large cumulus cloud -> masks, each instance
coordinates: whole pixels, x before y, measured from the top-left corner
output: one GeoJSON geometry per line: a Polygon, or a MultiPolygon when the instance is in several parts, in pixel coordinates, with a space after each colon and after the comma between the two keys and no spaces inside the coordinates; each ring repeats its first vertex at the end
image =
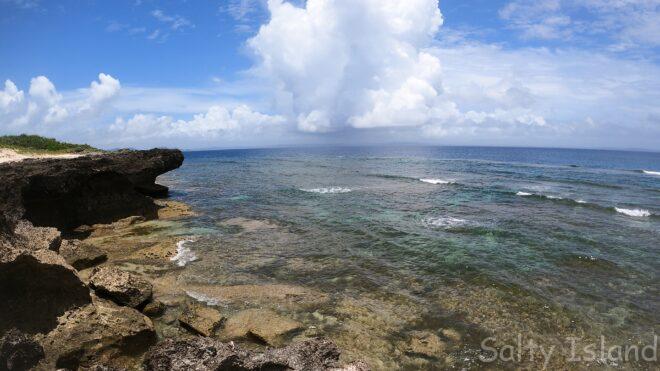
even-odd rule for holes
{"type": "Polygon", "coordinates": [[[272,17],[247,44],[260,60],[254,71],[273,83],[277,92],[274,98],[277,109],[296,122],[300,130],[311,132],[326,132],[339,129],[346,125],[363,128],[425,125],[435,117],[443,115],[440,59],[424,50],[430,44],[443,22],[437,0],[373,0],[349,1],[309,0],[303,8],[281,0],[270,0],[267,5],[272,17]]]}

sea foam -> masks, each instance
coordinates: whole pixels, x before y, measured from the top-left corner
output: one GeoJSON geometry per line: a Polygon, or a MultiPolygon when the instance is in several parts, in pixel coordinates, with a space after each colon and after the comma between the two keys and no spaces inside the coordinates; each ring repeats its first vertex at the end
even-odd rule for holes
{"type": "Polygon", "coordinates": [[[522,191],[518,191],[515,195],[520,196],[526,197],[533,196],[554,200],[560,200],[564,199],[563,197],[552,195],[536,194],[522,191]]]}
{"type": "Polygon", "coordinates": [[[651,175],[655,175],[660,176],[660,172],[656,171],[643,170],[641,171],[645,174],[651,175]]]}
{"type": "Polygon", "coordinates": [[[198,258],[190,248],[186,246],[187,243],[195,241],[192,239],[185,239],[177,242],[176,247],[177,245],[176,255],[170,258],[171,261],[175,261],[177,265],[183,267],[188,263],[197,260],[198,258]]]}
{"type": "Polygon", "coordinates": [[[216,306],[219,304],[219,300],[216,299],[200,293],[192,291],[185,291],[188,296],[196,300],[197,301],[202,302],[208,305],[212,306],[216,306]]]}
{"type": "Polygon", "coordinates": [[[619,213],[629,216],[636,217],[647,217],[651,216],[651,214],[648,210],[640,209],[628,209],[615,207],[615,210],[619,213]]]}
{"type": "Polygon", "coordinates": [[[302,191],[315,193],[324,194],[343,193],[347,193],[353,191],[349,188],[339,187],[322,187],[324,188],[303,189],[301,189],[302,191]]]}
{"type": "Polygon", "coordinates": [[[432,217],[424,220],[425,224],[435,227],[440,227],[445,228],[454,227],[466,224],[467,220],[462,219],[453,217],[432,217]]]}
{"type": "Polygon", "coordinates": [[[421,178],[423,179],[418,179],[422,182],[438,185],[439,184],[451,184],[455,182],[448,180],[437,179],[431,178],[421,178]]]}

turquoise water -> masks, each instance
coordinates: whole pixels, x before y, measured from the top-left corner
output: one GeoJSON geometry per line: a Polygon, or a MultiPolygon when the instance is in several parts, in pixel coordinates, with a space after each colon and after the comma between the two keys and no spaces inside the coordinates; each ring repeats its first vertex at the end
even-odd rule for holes
{"type": "MultiPolygon", "coordinates": [[[[186,280],[221,285],[283,283],[313,288],[333,298],[316,311],[340,319],[339,324],[319,328],[344,346],[354,346],[355,356],[375,360],[377,367],[421,367],[411,356],[396,352],[407,331],[453,327],[463,334],[463,342],[450,350],[462,361],[483,334],[512,334],[521,328],[535,335],[555,338],[578,332],[583,336],[606,335],[624,341],[658,332],[660,305],[660,173],[660,154],[608,151],[458,147],[340,148],[209,151],[186,153],[185,165],[160,180],[171,187],[173,198],[191,204],[201,215],[187,222],[196,240],[188,245],[199,259],[186,265],[186,280]],[[355,300],[359,308],[375,313],[373,321],[348,319],[356,314],[346,309],[349,300],[355,300]],[[384,341],[377,349],[350,341],[384,341]],[[252,230],[245,220],[263,221],[252,230]]],[[[305,313],[310,308],[286,308],[290,315],[314,323],[305,313]]]]}

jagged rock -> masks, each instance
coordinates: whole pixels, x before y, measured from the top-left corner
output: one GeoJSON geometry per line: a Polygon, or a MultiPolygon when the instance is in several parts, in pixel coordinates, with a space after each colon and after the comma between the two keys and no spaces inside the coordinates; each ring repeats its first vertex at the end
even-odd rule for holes
{"type": "Polygon", "coordinates": [[[68,312],[60,318],[58,326],[44,337],[42,341],[46,357],[43,368],[66,368],[74,370],[80,366],[89,367],[100,364],[106,364],[114,358],[122,354],[137,354],[155,343],[156,335],[151,320],[133,308],[123,307],[102,299],[97,299],[91,304],[68,312]]]}
{"type": "Polygon", "coordinates": [[[156,194],[161,195],[167,192],[162,186],[156,188],[154,183],[157,176],[180,166],[183,161],[183,154],[177,150],[154,149],[147,151],[125,151],[67,159],[36,159],[0,164],[0,173],[2,177],[0,184],[0,232],[5,233],[12,230],[19,220],[24,219],[36,226],[54,227],[60,230],[71,230],[83,224],[109,223],[128,216],[137,215],[150,219],[157,218],[158,207],[149,196],[156,194]]]}
{"type": "Polygon", "coordinates": [[[284,348],[276,349],[268,349],[261,353],[244,350],[232,344],[224,343],[208,338],[198,338],[177,341],[168,339],[151,348],[145,357],[144,366],[146,371],[185,370],[284,370],[331,370],[339,367],[338,362],[340,353],[335,344],[330,341],[322,339],[312,339],[290,345],[284,348]]]}
{"type": "Polygon", "coordinates": [[[113,267],[97,267],[91,274],[89,284],[99,296],[109,298],[118,304],[135,308],[140,306],[145,303],[151,298],[152,292],[152,284],[148,281],[132,273],[126,272],[113,267]]]}
{"type": "Polygon", "coordinates": [[[21,247],[32,250],[45,249],[55,251],[59,250],[61,243],[61,234],[56,228],[46,227],[34,227],[29,221],[21,220],[16,225],[14,231],[14,235],[16,238],[16,244],[21,245],[21,247]]]}
{"type": "Polygon", "coordinates": [[[0,252],[0,334],[12,326],[26,333],[44,333],[56,327],[58,317],[68,310],[87,304],[91,302],[89,290],[77,274],[75,270],[66,263],[63,258],[53,251],[43,249],[35,251],[23,250],[5,246],[0,252]]]}
{"type": "Polygon", "coordinates": [[[165,310],[165,304],[160,301],[156,300],[155,300],[146,304],[142,311],[143,313],[149,317],[158,317],[158,316],[162,315],[165,310]]]}
{"type": "Polygon", "coordinates": [[[442,356],[446,348],[446,344],[434,333],[423,331],[413,331],[410,335],[410,339],[405,350],[408,353],[414,355],[419,355],[430,358],[438,358],[442,356]]]}
{"type": "Polygon", "coordinates": [[[4,334],[0,341],[0,370],[6,370],[10,371],[19,370],[27,370],[33,368],[44,356],[43,348],[30,336],[22,333],[15,329],[11,329],[4,334]]]}
{"type": "Polygon", "coordinates": [[[95,246],[81,242],[77,240],[64,240],[61,245],[59,252],[69,264],[78,270],[89,268],[99,264],[107,260],[107,254],[95,246]]]}
{"type": "Polygon", "coordinates": [[[280,345],[283,336],[302,328],[302,325],[298,322],[281,316],[271,310],[263,309],[248,309],[237,313],[228,319],[223,330],[223,336],[232,339],[238,338],[253,337],[269,345],[280,345]]]}
{"type": "Polygon", "coordinates": [[[224,317],[215,309],[194,303],[188,303],[178,319],[182,326],[202,335],[208,337],[213,335],[215,331],[222,323],[224,317]]]}

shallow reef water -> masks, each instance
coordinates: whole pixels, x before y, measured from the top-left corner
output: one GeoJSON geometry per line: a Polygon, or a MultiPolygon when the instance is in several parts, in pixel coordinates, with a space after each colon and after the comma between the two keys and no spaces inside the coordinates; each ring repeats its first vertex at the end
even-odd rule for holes
{"type": "Polygon", "coordinates": [[[304,324],[300,331],[290,334],[291,339],[326,335],[341,347],[347,360],[364,359],[375,369],[461,369],[539,367],[546,363],[540,353],[524,353],[519,359],[484,361],[488,356],[481,343],[491,337],[490,345],[498,348],[530,340],[562,351],[545,365],[550,368],[613,367],[651,369],[653,365],[632,362],[620,364],[606,358],[575,364],[567,360],[572,337],[589,344],[605,337],[608,344],[648,344],[659,331],[660,179],[655,173],[660,165],[659,153],[540,149],[404,147],[340,148],[212,151],[187,153],[183,167],[157,179],[172,189],[172,199],[189,204],[199,214],[176,224],[146,225],[132,237],[139,238],[154,232],[180,242],[178,267],[162,275],[162,286],[175,285],[180,295],[212,305],[229,314],[252,308],[266,308],[304,324]]]}

